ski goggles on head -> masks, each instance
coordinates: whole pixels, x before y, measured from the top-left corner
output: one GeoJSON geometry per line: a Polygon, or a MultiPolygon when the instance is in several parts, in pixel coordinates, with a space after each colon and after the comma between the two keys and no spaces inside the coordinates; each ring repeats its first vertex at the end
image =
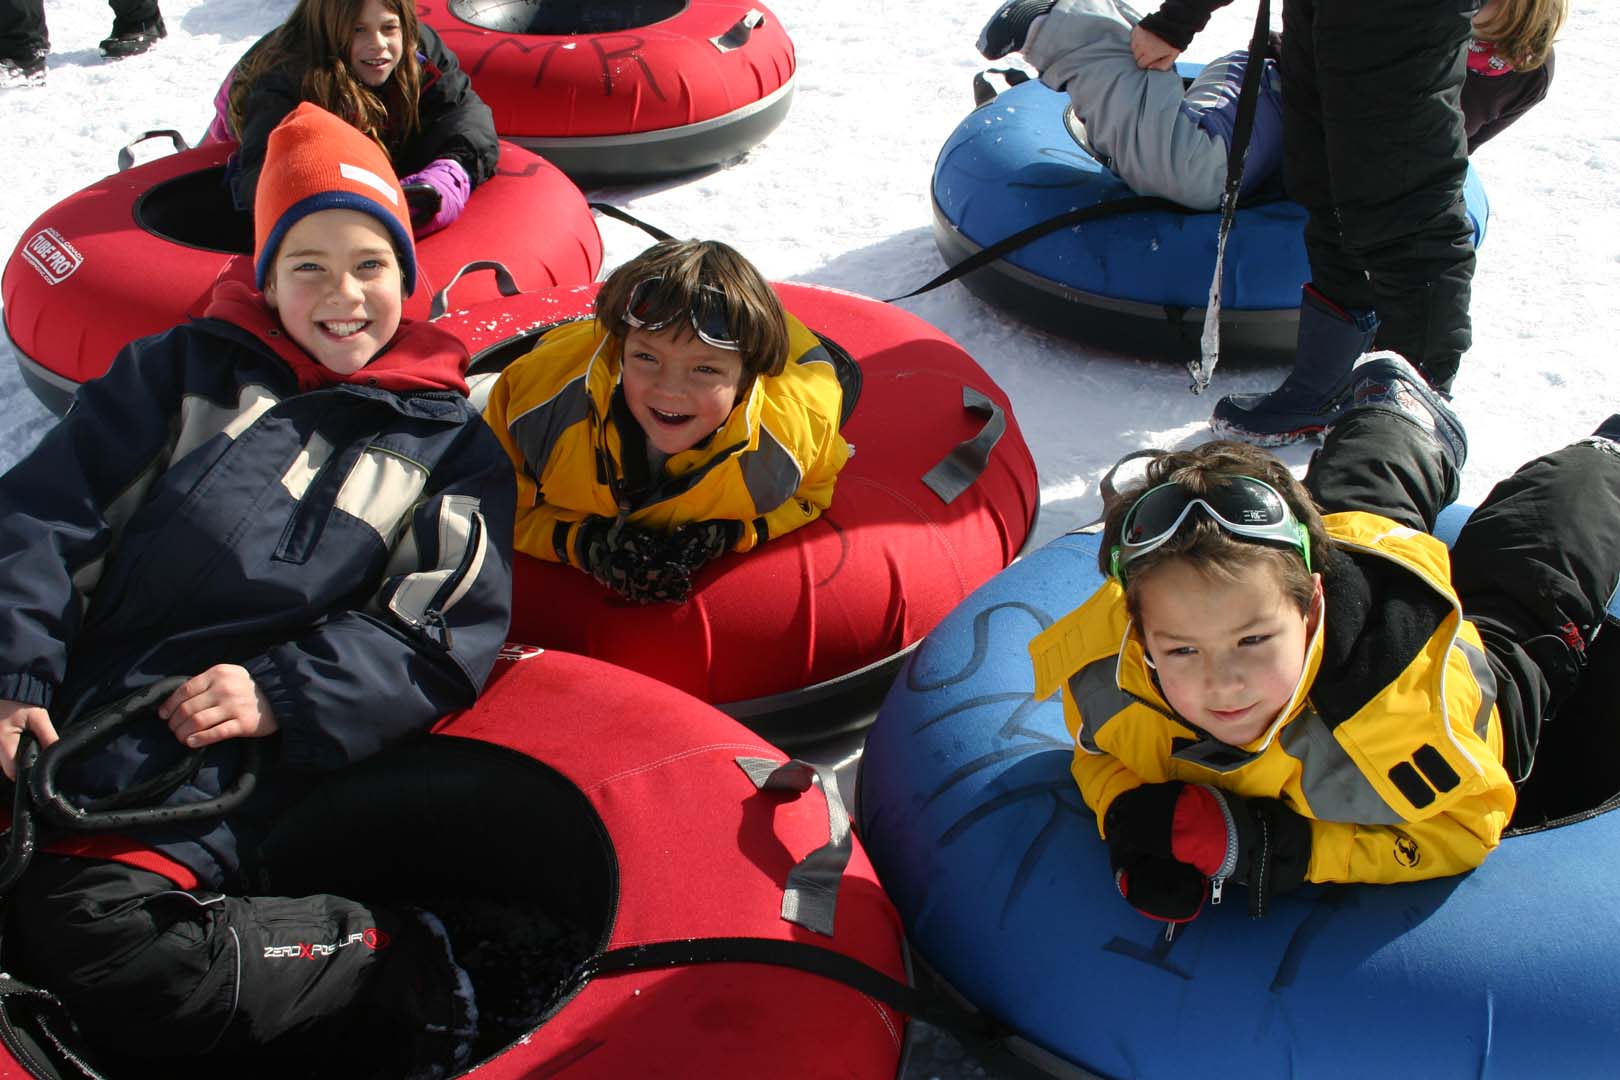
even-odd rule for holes
{"type": "Polygon", "coordinates": [[[1110,551],[1110,571],[1123,587],[1128,564],[1157,549],[1175,536],[1190,514],[1197,508],[1229,534],[1248,540],[1297,550],[1309,571],[1311,567],[1309,533],[1274,487],[1250,476],[1230,477],[1224,485],[1201,495],[1173,483],[1158,484],[1138,497],[1123,519],[1119,541],[1110,551]]]}
{"type": "Polygon", "coordinates": [[[700,340],[714,347],[730,351],[740,351],[740,345],[729,323],[725,293],[715,286],[702,284],[690,306],[683,309],[678,296],[666,286],[661,275],[641,279],[630,290],[623,315],[624,321],[633,328],[654,332],[667,328],[684,315],[690,320],[694,332],[700,340]]]}

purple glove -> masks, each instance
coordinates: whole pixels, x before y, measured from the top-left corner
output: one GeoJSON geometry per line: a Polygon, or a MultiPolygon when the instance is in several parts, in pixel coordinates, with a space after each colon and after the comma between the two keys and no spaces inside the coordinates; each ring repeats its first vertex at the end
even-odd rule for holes
{"type": "Polygon", "coordinates": [[[464,208],[472,187],[469,175],[459,162],[447,157],[433,161],[420,171],[402,178],[400,182],[408,200],[415,237],[420,239],[445,227],[457,219],[464,208]]]}

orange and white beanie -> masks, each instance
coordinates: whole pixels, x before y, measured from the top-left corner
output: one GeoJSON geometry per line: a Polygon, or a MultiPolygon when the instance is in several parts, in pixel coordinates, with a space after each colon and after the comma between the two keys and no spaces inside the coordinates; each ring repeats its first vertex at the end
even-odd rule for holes
{"type": "Polygon", "coordinates": [[[278,124],[270,134],[255,196],[255,283],[262,291],[270,266],[287,232],[306,215],[328,209],[349,209],[372,215],[384,225],[391,237],[402,266],[405,295],[413,293],[416,279],[416,263],[408,204],[386,153],[362,132],[314,103],[304,102],[278,124]]]}

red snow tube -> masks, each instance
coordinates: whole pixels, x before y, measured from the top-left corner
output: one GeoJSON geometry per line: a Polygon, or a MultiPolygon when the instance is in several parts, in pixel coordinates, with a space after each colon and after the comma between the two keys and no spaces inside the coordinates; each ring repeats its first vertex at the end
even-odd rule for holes
{"type": "MultiPolygon", "coordinates": [[[[901,309],[853,294],[813,286],[784,284],[776,288],[791,313],[859,363],[863,384],[843,432],[856,452],[839,476],[831,508],[819,520],[748,553],[724,556],[699,572],[693,599],[681,605],[630,605],[573,567],[518,556],[512,638],[590,655],[653,676],[723,708],[783,746],[819,739],[865,722],[869,714],[849,707],[853,698],[877,700],[901,655],[980,584],[1009,564],[1025,544],[1039,503],[1035,465],[1001,390],[961,348],[931,325],[901,309]],[[952,477],[961,489],[947,502],[952,477]]],[[[539,327],[590,312],[595,286],[541,291],[472,306],[442,321],[469,343],[475,372],[497,370],[533,346],[539,327]]]]}
{"type": "MultiPolygon", "coordinates": [[[[516,1033],[491,1041],[488,1022],[467,1077],[488,1080],[565,1076],[577,1080],[650,1076],[712,1078],[778,1075],[892,1078],[898,1071],[905,1019],[836,977],[851,969],[906,980],[899,921],[837,801],[815,788],[756,786],[785,756],[711,707],[662,684],[587,658],[511,646],[475,707],[442,720],[433,736],[403,745],[341,772],[283,817],[264,848],[266,870],[279,894],[328,891],[432,908],[462,899],[532,914],[536,923],[566,928],[568,946],[541,985],[500,986],[472,975],[483,1016],[525,1019],[516,1033]],[[800,865],[824,868],[838,885],[831,909],[805,897],[793,873],[800,865]],[[841,872],[820,851],[830,847],[848,858],[841,872]],[[536,1018],[560,974],[563,992],[536,1018]],[[805,927],[831,916],[830,934],[805,927]],[[511,997],[530,1007],[512,1013],[511,997]]],[[[28,1077],[12,1049],[17,1032],[0,1028],[0,1077],[28,1077]]],[[[211,1075],[210,1069],[168,1062],[164,1075],[211,1075]]],[[[512,947],[492,919],[489,941],[496,951],[512,947]]],[[[462,957],[483,950],[480,938],[458,938],[462,957]]]]}
{"type": "MultiPolygon", "coordinates": [[[[252,225],[250,216],[233,210],[223,180],[224,163],[235,144],[209,144],[114,173],[55,205],[26,229],[0,280],[5,326],[26,382],[52,411],[63,412],[79,384],[104,373],[119,349],[131,340],[165,330],[203,312],[217,279],[228,276],[251,282],[252,225]]],[[[602,245],[592,214],[577,187],[549,163],[517,146],[503,143],[497,174],[474,192],[458,222],[418,244],[418,286],[404,308],[408,317],[425,318],[431,296],[471,259],[498,258],[525,288],[591,281],[602,263],[602,245]]]]}
{"type": "Polygon", "coordinates": [[[420,20],[438,31],[494,114],[496,130],[503,136],[539,152],[581,183],[642,180],[705,168],[737,155],[764,138],[785,116],[793,95],[795,64],[793,45],[776,17],[760,3],[740,0],[449,0],[417,5],[420,20]]]}

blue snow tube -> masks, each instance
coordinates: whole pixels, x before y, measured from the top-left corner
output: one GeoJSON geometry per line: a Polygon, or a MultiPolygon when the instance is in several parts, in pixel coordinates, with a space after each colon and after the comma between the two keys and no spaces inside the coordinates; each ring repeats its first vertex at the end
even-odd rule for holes
{"type": "MultiPolygon", "coordinates": [[[[859,787],[860,835],[924,965],[973,1004],[1015,1030],[1014,1047],[1059,1075],[1184,1078],[1213,1071],[1244,1077],[1610,1075],[1620,1052],[1620,1029],[1614,1022],[1615,972],[1620,969],[1620,813],[1585,812],[1509,837],[1479,868],[1465,875],[1410,885],[1310,886],[1277,899],[1264,919],[1250,920],[1244,899],[1210,907],[1168,941],[1163,924],[1138,915],[1115,891],[1105,845],[1069,771],[1072,746],[1057,699],[1034,700],[1028,639],[1083,601],[1098,586],[1097,534],[1058,537],[980,587],[933,631],[904,665],[867,739],[859,787]]],[[[1590,666],[1588,679],[1605,681],[1585,700],[1614,720],[1619,647],[1590,666]]],[[[1437,533],[1460,524],[1463,510],[1448,514],[1437,533]]]]}
{"type": "MultiPolygon", "coordinates": [[[[1214,266],[1219,213],[1162,211],[1128,213],[1055,230],[962,279],[977,295],[1047,329],[1132,353],[1156,352],[1180,358],[1196,353],[1214,266]]],[[[936,161],[932,183],[935,240],[943,258],[952,265],[1005,237],[1078,208],[1133,195],[1126,184],[1083,149],[1067,96],[1030,79],[1003,92],[968,115],[947,140],[936,161]]],[[[1222,302],[1223,354],[1293,352],[1301,287],[1310,277],[1302,234],[1307,213],[1297,203],[1277,199],[1240,208],[1228,242],[1222,302]]],[[[1483,242],[1489,211],[1483,185],[1470,166],[1464,191],[1477,245],[1483,242]]],[[[1184,78],[1195,76],[1201,65],[1179,65],[1184,78]]]]}

